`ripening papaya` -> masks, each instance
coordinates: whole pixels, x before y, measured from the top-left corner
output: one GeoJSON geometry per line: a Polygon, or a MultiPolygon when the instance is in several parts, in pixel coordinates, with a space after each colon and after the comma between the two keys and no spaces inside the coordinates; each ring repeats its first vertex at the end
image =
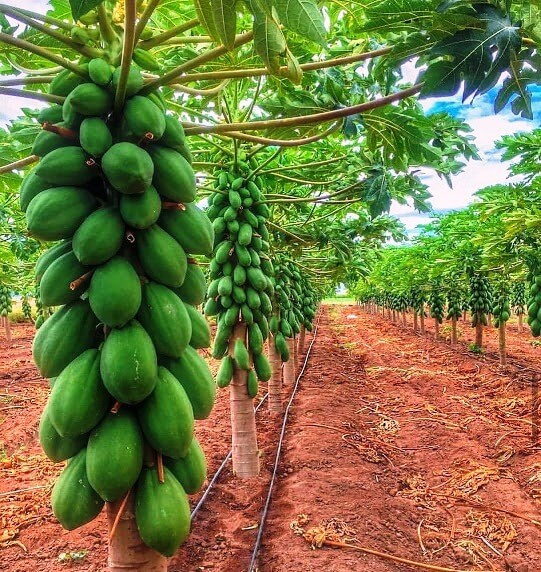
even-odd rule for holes
{"type": "Polygon", "coordinates": [[[117,413],[108,413],[93,430],[88,440],[86,463],[88,479],[91,485],[103,500],[110,502],[117,500],[124,496],[137,480],[143,465],[143,435],[134,412],[124,406],[117,413]]]}
{"type": "Polygon", "coordinates": [[[96,339],[96,328],[98,322],[87,301],[79,300],[70,304],[63,306],[47,319],[37,333],[33,343],[33,357],[38,368],[43,377],[48,378],[58,376],[66,366],[84,351],[94,346],[96,339]]]}
{"type": "Polygon", "coordinates": [[[153,391],[157,381],[157,355],[151,339],[146,331],[135,319],[122,328],[113,328],[106,339],[102,347],[100,369],[104,385],[112,396],[121,403],[134,404],[141,402],[153,391]]]}
{"type": "Polygon", "coordinates": [[[164,285],[149,281],[142,289],[142,299],[137,318],[149,335],[158,353],[165,356],[174,357],[179,357],[190,342],[192,335],[192,322],[185,305],[173,291],[164,285]]]}
{"type": "Polygon", "coordinates": [[[47,405],[51,422],[60,435],[64,437],[75,437],[87,433],[97,425],[110,406],[111,398],[101,381],[100,372],[100,352],[96,349],[90,349],[77,356],[60,374],[56,380],[47,405]]]}
{"type": "Polygon", "coordinates": [[[158,380],[153,392],[142,402],[138,404],[137,409],[138,418],[146,440],[157,451],[169,457],[176,459],[186,455],[193,437],[194,417],[190,401],[183,387],[173,375],[164,367],[158,367],[158,380]]]}
{"type": "Polygon", "coordinates": [[[43,191],[49,189],[54,186],[54,183],[50,183],[35,174],[35,169],[26,175],[19,190],[19,206],[24,213],[27,209],[29,204],[34,197],[43,191]]]}
{"type": "Polygon", "coordinates": [[[88,183],[98,175],[99,171],[96,167],[88,164],[88,156],[82,148],[71,146],[56,149],[51,151],[43,158],[35,169],[35,173],[43,179],[58,186],[72,186],[84,185],[88,183]]]}
{"type": "Polygon", "coordinates": [[[205,301],[206,291],[206,283],[205,276],[200,266],[193,261],[188,260],[188,263],[185,278],[181,286],[172,290],[185,302],[194,306],[197,306],[201,304],[205,301]]]}
{"type": "Polygon", "coordinates": [[[47,306],[56,306],[68,303],[77,300],[88,287],[88,283],[84,281],[72,289],[70,284],[88,272],[89,268],[78,261],[72,250],[59,257],[51,263],[45,271],[40,282],[40,297],[42,305],[47,306]]]}
{"type": "Polygon", "coordinates": [[[197,439],[194,437],[190,445],[187,455],[179,459],[172,459],[166,458],[165,464],[182,486],[184,490],[187,494],[196,494],[201,488],[206,479],[206,475],[207,469],[205,455],[197,439]]]}
{"type": "Polygon", "coordinates": [[[73,250],[77,258],[82,264],[89,265],[96,265],[104,263],[115,255],[120,249],[124,238],[125,226],[119,211],[116,207],[105,207],[97,210],[92,213],[84,220],[75,233],[72,240],[73,250]]]}
{"type": "Polygon", "coordinates": [[[216,386],[207,361],[193,348],[188,346],[179,358],[174,359],[170,358],[160,358],[160,362],[166,369],[170,371],[173,375],[183,387],[191,403],[195,419],[203,419],[207,418],[211,411],[214,404],[216,392],[216,386]]]}
{"type": "Polygon", "coordinates": [[[51,422],[48,412],[48,407],[46,406],[42,414],[39,425],[39,442],[45,453],[50,460],[55,463],[63,461],[72,457],[85,447],[88,439],[88,435],[79,435],[75,437],[64,437],[60,435],[51,422]]]}
{"type": "Polygon", "coordinates": [[[103,507],[104,502],[89,484],[86,472],[86,449],[82,449],[77,455],[70,460],[57,480],[52,490],[51,501],[54,515],[65,529],[72,530],[89,522],[97,516],[103,507]]]}
{"type": "Polygon", "coordinates": [[[135,496],[135,516],[137,528],[144,543],[149,547],[167,557],[171,557],[189,535],[191,522],[190,515],[190,507],[184,489],[168,468],[164,467],[165,482],[160,484],[156,468],[144,468],[138,480],[135,496]]]}
{"type": "Polygon", "coordinates": [[[152,160],[147,151],[129,142],[115,143],[103,156],[101,166],[104,174],[113,188],[122,193],[129,194],[143,193],[151,184],[154,171],[154,165],[152,160]]]}
{"type": "Polygon", "coordinates": [[[112,145],[113,141],[112,135],[105,121],[98,117],[87,117],[81,122],[79,133],[80,144],[84,151],[94,157],[102,157],[112,145]]]}
{"type": "Polygon", "coordinates": [[[166,126],[164,113],[155,103],[146,97],[136,95],[126,101],[123,112],[123,118],[126,128],[138,138],[142,138],[151,133],[153,141],[160,139],[164,132],[166,126]]]}
{"type": "Polygon", "coordinates": [[[163,196],[172,201],[186,203],[193,202],[196,195],[196,184],[194,171],[186,159],[180,154],[172,149],[158,145],[154,145],[148,149],[154,164],[154,174],[152,182],[159,193],[163,196]]]}
{"type": "Polygon", "coordinates": [[[116,255],[106,263],[97,268],[91,278],[88,297],[91,308],[100,321],[112,328],[123,326],[135,317],[141,305],[141,286],[139,277],[132,264],[122,257],[116,255]]]}
{"type": "Polygon", "coordinates": [[[211,255],[214,243],[214,232],[213,227],[204,211],[192,203],[187,203],[184,210],[168,209],[162,210],[159,220],[159,225],[171,235],[183,248],[185,252],[195,255],[211,255]]]}

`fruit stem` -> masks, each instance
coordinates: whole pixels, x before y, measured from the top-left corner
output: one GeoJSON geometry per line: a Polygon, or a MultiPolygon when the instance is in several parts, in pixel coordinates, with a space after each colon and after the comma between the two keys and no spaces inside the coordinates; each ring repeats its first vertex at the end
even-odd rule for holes
{"type": "Polygon", "coordinates": [[[41,129],[55,133],[61,136],[69,139],[78,140],[79,136],[77,132],[59,125],[56,125],[49,122],[44,122],[41,129]]]}
{"type": "Polygon", "coordinates": [[[132,231],[127,231],[125,235],[126,236],[126,240],[131,244],[133,244],[137,241],[136,240],[135,236],[132,231]]]}
{"type": "Polygon", "coordinates": [[[186,207],[183,203],[179,203],[167,201],[163,201],[162,204],[162,208],[166,209],[167,210],[176,210],[185,211],[186,207]]]}
{"type": "Polygon", "coordinates": [[[94,269],[93,269],[71,282],[69,286],[72,291],[76,290],[76,289],[91,277],[94,272],[94,269]]]}
{"type": "Polygon", "coordinates": [[[109,533],[109,541],[112,540],[117,530],[120,519],[126,507],[129,497],[131,493],[131,488],[124,498],[117,512],[112,526],[109,533]]]}
{"type": "Polygon", "coordinates": [[[116,401],[110,411],[113,414],[117,414],[122,406],[122,403],[116,401]]]}
{"type": "Polygon", "coordinates": [[[115,95],[114,106],[115,113],[119,113],[125,101],[128,78],[130,68],[134,49],[135,30],[136,22],[136,4],[135,0],[125,0],[124,37],[122,50],[120,75],[115,95]]]}
{"type": "Polygon", "coordinates": [[[164,471],[163,458],[161,453],[157,452],[157,464],[158,480],[160,484],[166,483],[165,482],[165,475],[164,471]]]}

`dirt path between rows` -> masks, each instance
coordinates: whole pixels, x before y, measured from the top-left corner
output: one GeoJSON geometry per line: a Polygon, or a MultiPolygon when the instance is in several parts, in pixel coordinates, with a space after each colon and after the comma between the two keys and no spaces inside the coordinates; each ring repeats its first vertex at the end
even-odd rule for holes
{"type": "MultiPolygon", "coordinates": [[[[541,497],[541,448],[532,440],[531,373],[516,366],[502,372],[495,362],[467,353],[468,329],[463,325],[465,342],[457,352],[446,343],[421,337],[378,316],[365,314],[356,306],[323,307],[319,332],[295,401],[285,439],[284,451],[258,564],[258,572],[361,571],[411,571],[415,568],[341,548],[312,549],[300,533],[327,521],[326,526],[310,532],[314,539],[334,538],[412,560],[458,569],[533,572],[541,569],[541,528],[527,518],[541,518],[537,499],[541,497]],[[497,506],[520,516],[493,510],[497,506]],[[459,497],[466,505],[448,497],[459,497]]],[[[36,434],[38,418],[48,393],[48,383],[40,378],[32,364],[30,351],[32,327],[17,325],[14,329],[14,344],[9,348],[0,341],[0,568],[15,572],[77,570],[88,572],[105,570],[107,541],[104,515],[76,531],[64,532],[51,515],[47,491],[60,467],[49,462],[40,451],[36,434]]],[[[274,460],[279,424],[263,407],[257,416],[262,469],[260,478],[238,483],[228,466],[193,523],[193,534],[170,562],[170,572],[246,572],[274,460]]],[[[228,452],[230,440],[227,390],[220,392],[217,404],[209,419],[197,424],[197,434],[207,455],[210,477],[228,452]]],[[[526,364],[537,365],[541,349],[531,345],[528,333],[518,335],[511,327],[509,351],[526,364]]],[[[494,328],[486,333],[490,349],[497,339],[494,328]]]]}

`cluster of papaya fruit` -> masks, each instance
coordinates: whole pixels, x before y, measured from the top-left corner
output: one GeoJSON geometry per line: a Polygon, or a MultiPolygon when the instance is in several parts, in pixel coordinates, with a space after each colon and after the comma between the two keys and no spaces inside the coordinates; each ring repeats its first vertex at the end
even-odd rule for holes
{"type": "Polygon", "coordinates": [[[11,313],[12,309],[12,302],[11,293],[10,289],[6,286],[0,283],[0,317],[7,317],[11,313]]]}
{"type": "Polygon", "coordinates": [[[31,305],[29,301],[29,297],[26,295],[22,297],[21,307],[23,315],[26,320],[31,321],[32,319],[32,310],[31,305]]]}
{"type": "Polygon", "coordinates": [[[225,387],[230,384],[236,368],[247,371],[247,393],[254,398],[258,390],[258,380],[267,382],[271,375],[270,365],[263,351],[263,345],[269,334],[268,320],[272,310],[271,298],[274,293],[272,279],[274,269],[269,257],[269,234],[266,226],[269,210],[259,186],[250,178],[248,165],[237,165],[237,169],[243,169],[244,175],[235,170],[235,165],[227,171],[218,172],[215,191],[209,198],[210,206],[207,213],[213,224],[215,235],[214,251],[210,267],[210,280],[205,312],[208,316],[217,316],[217,330],[213,348],[213,357],[222,361],[217,377],[218,387],[225,387]],[[246,324],[246,335],[234,338],[234,330],[239,323],[246,324]]]}
{"type": "Polygon", "coordinates": [[[53,308],[46,307],[42,305],[41,300],[39,289],[39,284],[34,296],[36,307],[36,313],[35,328],[38,329],[42,326],[46,319],[53,314],[53,308]]]}
{"type": "Polygon", "coordinates": [[[511,299],[511,303],[513,310],[517,316],[525,315],[526,311],[526,288],[525,283],[521,281],[522,282],[515,282],[512,288],[511,299]]]}
{"type": "Polygon", "coordinates": [[[460,318],[462,314],[462,308],[460,292],[453,288],[448,291],[447,296],[447,320],[451,320],[453,318],[460,318]]]}
{"type": "Polygon", "coordinates": [[[434,318],[440,325],[443,321],[444,315],[444,303],[445,303],[440,284],[435,282],[432,286],[429,296],[428,302],[430,309],[430,317],[434,318]]]}
{"type": "Polygon", "coordinates": [[[52,390],[40,423],[40,441],[48,457],[55,462],[71,459],[53,487],[52,502],[54,513],[64,527],[71,530],[95,518],[105,502],[118,500],[133,491],[137,528],[147,546],[169,557],[190,533],[190,510],[186,495],[198,491],[206,476],[205,456],[193,434],[194,420],[207,417],[214,403],[215,387],[208,365],[196,350],[210,345],[210,328],[197,306],[204,302],[206,286],[203,272],[190,256],[212,252],[213,228],[205,213],[195,205],[196,183],[182,126],[175,117],[168,115],[160,92],[138,96],[144,79],[136,67],[130,67],[124,104],[119,110],[112,107],[121,72],[102,59],[94,59],[87,64],[87,78],[63,71],[51,84],[51,93],[66,97],[62,106],[53,105],[39,114],[43,127],[35,142],[33,152],[42,158],[37,166],[23,181],[20,198],[30,233],[39,240],[59,241],[39,258],[35,273],[43,306],[61,306],[40,328],[33,343],[33,354],[40,373],[51,381],[52,390]]]}
{"type": "Polygon", "coordinates": [[[301,325],[308,331],[312,331],[313,327],[313,323],[321,297],[320,293],[316,291],[309,279],[301,275],[301,279],[302,293],[300,302],[301,314],[302,318],[301,325]]]}
{"type": "Polygon", "coordinates": [[[495,299],[495,303],[492,309],[492,313],[494,317],[494,325],[498,327],[508,321],[511,315],[511,310],[508,284],[503,281],[496,285],[495,299]]]}
{"type": "Polygon", "coordinates": [[[527,310],[528,314],[527,322],[530,327],[533,336],[538,337],[541,333],[541,270],[534,268],[529,272],[528,279],[530,283],[528,306],[527,310]]]}
{"type": "Polygon", "coordinates": [[[489,281],[487,277],[482,274],[477,272],[472,274],[470,278],[470,301],[469,306],[471,313],[471,323],[472,327],[476,327],[479,323],[486,326],[488,323],[487,315],[492,311],[492,295],[489,281]]]}

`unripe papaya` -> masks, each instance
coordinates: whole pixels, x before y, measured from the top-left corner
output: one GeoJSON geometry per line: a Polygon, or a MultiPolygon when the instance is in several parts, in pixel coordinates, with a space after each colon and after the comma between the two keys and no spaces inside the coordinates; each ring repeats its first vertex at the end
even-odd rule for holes
{"type": "Polygon", "coordinates": [[[185,305],[172,290],[161,284],[153,282],[143,285],[142,300],[137,318],[149,335],[153,342],[157,352],[162,355],[176,358],[180,357],[190,341],[192,334],[192,322],[185,305]]]}
{"type": "Polygon", "coordinates": [[[108,413],[90,435],[87,448],[86,467],[88,480],[92,487],[104,501],[114,502],[124,496],[137,480],[143,465],[143,436],[135,414],[130,410],[124,407],[116,413],[108,413]]]}
{"type": "Polygon", "coordinates": [[[48,412],[48,407],[46,406],[41,417],[39,425],[39,442],[45,453],[52,462],[57,463],[70,458],[77,454],[80,450],[86,446],[88,435],[81,435],[74,437],[62,437],[52,424],[48,412]]]}
{"type": "Polygon", "coordinates": [[[207,361],[193,348],[188,346],[179,358],[175,359],[167,358],[161,358],[160,363],[171,372],[183,387],[191,403],[195,419],[203,419],[207,418],[211,411],[214,404],[216,392],[216,387],[207,361]]]}
{"type": "Polygon", "coordinates": [[[205,276],[200,266],[196,263],[188,262],[185,278],[181,286],[173,290],[185,302],[194,306],[200,305],[205,301],[206,289],[206,283],[205,276]]]}
{"type": "Polygon", "coordinates": [[[180,154],[172,149],[158,145],[154,145],[148,149],[154,164],[154,176],[152,182],[161,195],[173,201],[177,202],[188,203],[194,201],[196,194],[196,184],[194,171],[186,159],[180,154]]]}
{"type": "Polygon", "coordinates": [[[56,380],[48,402],[48,408],[51,422],[60,435],[64,437],[75,437],[87,433],[97,425],[106,412],[110,405],[111,399],[101,380],[100,373],[100,352],[96,349],[89,349],[78,356],[62,371],[56,380]]]}
{"type": "Polygon", "coordinates": [[[135,194],[131,195],[123,194],[120,198],[120,212],[122,217],[128,226],[137,229],[146,229],[157,222],[162,208],[160,196],[153,186],[149,186],[142,194],[135,194]]]}
{"type": "Polygon", "coordinates": [[[154,165],[152,159],[146,151],[128,141],[114,144],[103,156],[101,166],[104,173],[112,187],[121,193],[130,194],[143,193],[151,184],[154,171],[154,165]]]}
{"type": "Polygon", "coordinates": [[[35,174],[35,169],[24,178],[19,191],[19,203],[22,211],[25,212],[27,209],[29,204],[34,197],[43,191],[48,189],[54,186],[54,183],[50,183],[35,174]]]}
{"type": "Polygon", "coordinates": [[[164,367],[158,367],[158,380],[155,388],[151,395],[138,405],[137,410],[139,421],[146,439],[155,450],[169,457],[176,459],[186,455],[193,437],[194,421],[193,411],[188,397],[183,387],[173,375],[164,367]]]}
{"type": "Polygon", "coordinates": [[[31,235],[43,240],[58,240],[71,237],[83,221],[96,207],[96,200],[87,190],[77,187],[58,187],[41,192],[33,198],[28,207],[26,214],[27,226],[31,235]]]}
{"type": "Polygon", "coordinates": [[[68,70],[64,70],[55,76],[49,87],[49,93],[59,96],[64,97],[68,96],[73,89],[84,82],[84,78],[68,70]]]}
{"type": "Polygon", "coordinates": [[[223,358],[220,365],[216,378],[216,383],[219,388],[225,388],[230,384],[234,374],[234,362],[232,357],[228,355],[223,358]]]}
{"type": "Polygon", "coordinates": [[[83,352],[94,345],[96,338],[96,327],[98,322],[87,301],[77,301],[62,307],[46,320],[34,339],[33,346],[33,357],[38,368],[43,377],[48,378],[58,376],[67,365],[83,352]]]}
{"type": "Polygon", "coordinates": [[[212,357],[216,359],[221,359],[225,355],[228,350],[229,342],[229,336],[231,335],[232,329],[224,324],[223,322],[219,322],[214,341],[212,352],[212,357]]]}
{"type": "Polygon", "coordinates": [[[106,114],[111,110],[113,101],[110,92],[94,83],[83,83],[74,88],[68,97],[70,103],[73,109],[78,113],[85,116],[98,116],[106,114]]]}
{"type": "Polygon", "coordinates": [[[250,358],[249,353],[243,340],[239,338],[235,340],[234,349],[233,355],[236,363],[239,368],[248,371],[250,368],[250,358]]]}
{"type": "Polygon", "coordinates": [[[139,403],[152,393],[157,381],[157,358],[155,349],[151,339],[143,327],[134,319],[121,329],[113,328],[102,346],[100,369],[104,385],[114,398],[123,403],[132,404],[139,403]]]}
{"type": "Polygon", "coordinates": [[[107,150],[111,147],[113,142],[112,135],[105,121],[98,117],[88,117],[82,121],[80,128],[79,135],[81,147],[90,155],[98,158],[105,154],[107,150]]]}
{"type": "Polygon", "coordinates": [[[105,207],[97,210],[90,214],[82,223],[74,234],[72,243],[74,252],[77,258],[82,264],[91,265],[96,265],[104,263],[116,254],[120,249],[124,236],[125,227],[117,207],[105,207]]]}
{"type": "Polygon", "coordinates": [[[41,255],[36,263],[35,270],[35,280],[38,285],[47,269],[56,259],[65,254],[72,251],[71,241],[65,240],[67,241],[62,241],[56,244],[47,250],[41,255]]]}
{"type": "Polygon", "coordinates": [[[168,115],[165,118],[166,127],[160,141],[160,145],[168,147],[177,150],[179,146],[184,145],[186,141],[185,133],[183,127],[178,118],[168,115]]]}
{"type": "Polygon", "coordinates": [[[221,306],[214,298],[209,298],[205,304],[204,309],[204,311],[205,315],[210,317],[215,316],[220,312],[221,306]]]}
{"type": "Polygon", "coordinates": [[[264,353],[254,353],[253,356],[254,368],[258,379],[264,382],[268,381],[272,375],[272,371],[269,363],[264,353]]]}
{"type": "Polygon", "coordinates": [[[258,379],[256,372],[252,369],[248,372],[247,381],[247,392],[250,398],[254,398],[257,396],[259,388],[258,379]]]}
{"type": "Polygon", "coordinates": [[[142,266],[146,274],[155,281],[170,287],[178,287],[182,285],[187,271],[187,257],[182,248],[174,238],[157,225],[154,225],[144,230],[138,231],[136,238],[137,253],[142,266]]]}
{"type": "Polygon", "coordinates": [[[157,61],[148,51],[141,48],[136,48],[133,53],[133,61],[144,70],[155,71],[160,69],[160,65],[157,61]]]}
{"type": "Polygon", "coordinates": [[[86,449],[82,449],[77,455],[70,460],[53,487],[51,501],[54,515],[65,529],[72,530],[89,522],[97,516],[103,507],[104,502],[89,484],[86,472],[86,449]]]}
{"type": "Polygon", "coordinates": [[[127,101],[124,107],[123,118],[128,129],[132,133],[137,137],[141,138],[148,134],[152,134],[154,140],[160,139],[165,130],[165,116],[162,110],[148,98],[141,96],[134,96],[127,101]]]}
{"type": "Polygon", "coordinates": [[[246,268],[248,282],[254,289],[260,292],[266,289],[267,283],[265,276],[260,268],[251,266],[246,268]]]}
{"type": "Polygon", "coordinates": [[[204,453],[197,439],[194,437],[191,443],[187,454],[184,458],[176,459],[166,459],[166,466],[180,483],[187,494],[196,494],[201,488],[206,479],[207,467],[204,453]]]}
{"type": "Polygon", "coordinates": [[[100,58],[94,58],[89,62],[88,67],[88,71],[91,81],[100,86],[106,86],[110,83],[112,79],[113,71],[109,63],[104,60],[100,58]]]}
{"type": "Polygon", "coordinates": [[[189,345],[196,349],[206,348],[211,345],[211,333],[209,325],[205,318],[205,316],[193,306],[189,304],[184,304],[191,323],[191,336],[189,341],[189,345]]]}
{"type": "Polygon", "coordinates": [[[42,305],[47,306],[56,306],[69,303],[78,299],[88,286],[87,282],[83,282],[73,289],[71,289],[70,284],[89,271],[89,267],[82,265],[77,259],[74,253],[71,251],[59,257],[50,264],[44,273],[40,283],[40,297],[42,305]]]}
{"type": "Polygon", "coordinates": [[[41,130],[35,138],[31,151],[31,155],[36,155],[40,157],[44,157],[53,150],[73,146],[77,146],[77,141],[71,138],[65,137],[57,133],[46,130],[41,130]]]}
{"type": "Polygon", "coordinates": [[[260,329],[257,323],[252,324],[248,325],[248,346],[254,354],[258,354],[262,353],[263,349],[263,337],[260,329]]]}
{"type": "MultiPolygon", "coordinates": [[[[130,97],[134,95],[141,90],[144,84],[142,76],[140,72],[136,67],[132,65],[129,70],[127,83],[126,86],[126,97],[130,97]]],[[[112,80],[112,88],[113,92],[116,92],[118,85],[120,77],[121,68],[119,67],[114,70],[112,80]]]]}
{"type": "Polygon", "coordinates": [[[58,104],[53,104],[45,108],[40,111],[37,117],[38,122],[42,124],[46,122],[54,124],[61,122],[63,118],[62,113],[62,106],[58,104]]]}
{"type": "Polygon", "coordinates": [[[142,297],[140,279],[132,265],[124,257],[116,256],[105,264],[97,268],[92,277],[89,290],[89,303],[94,313],[100,321],[112,328],[123,326],[135,317],[140,307],[142,297]]]}
{"type": "Polygon", "coordinates": [[[69,185],[84,185],[89,182],[97,176],[98,169],[87,163],[88,157],[82,148],[69,146],[57,149],[50,152],[43,158],[35,169],[35,173],[43,179],[58,186],[69,185]]]}
{"type": "Polygon", "coordinates": [[[183,488],[167,467],[164,468],[165,480],[164,484],[159,482],[156,468],[144,468],[138,480],[135,498],[135,515],[138,531],[144,543],[151,548],[165,556],[170,557],[187,538],[190,530],[190,506],[183,488]]]}

